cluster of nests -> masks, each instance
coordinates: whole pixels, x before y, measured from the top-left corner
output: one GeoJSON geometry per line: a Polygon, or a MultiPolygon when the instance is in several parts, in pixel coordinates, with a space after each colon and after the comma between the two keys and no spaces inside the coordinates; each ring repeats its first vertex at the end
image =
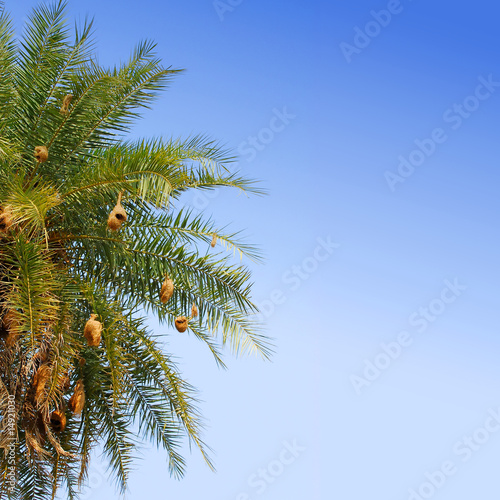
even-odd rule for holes
{"type": "MultiPolygon", "coordinates": [[[[33,382],[34,398],[36,404],[38,405],[42,399],[44,394],[45,388],[51,376],[51,367],[46,363],[42,363],[39,367],[35,374],[33,382]]],[[[102,323],[96,319],[98,314],[91,314],[90,318],[86,323],[84,329],[84,335],[88,346],[93,347],[100,346],[103,327],[102,323]]],[[[83,380],[79,379],[76,384],[73,394],[68,401],[67,405],[71,412],[76,415],[80,415],[85,405],[85,393],[83,380]]],[[[51,428],[54,432],[59,433],[65,430],[67,422],[65,408],[59,407],[51,413],[49,421],[51,428]]],[[[162,303],[168,302],[173,295],[174,287],[173,281],[166,276],[161,288],[160,295],[160,299],[162,303]]],[[[180,332],[185,332],[188,327],[189,320],[198,316],[198,309],[194,303],[191,309],[191,315],[188,319],[184,316],[177,317],[175,321],[175,327],[180,332]]],[[[13,327],[15,319],[10,316],[9,312],[4,315],[3,326],[8,329],[13,327]]],[[[67,374],[63,379],[61,384],[63,392],[69,391],[70,381],[69,377],[67,374]]]]}
{"type": "MultiPolygon", "coordinates": [[[[52,370],[46,355],[39,358],[40,364],[34,375],[32,388],[35,406],[39,406],[43,399],[46,387],[52,375],[52,370]]],[[[19,336],[21,325],[18,311],[10,308],[4,315],[0,324],[0,335],[8,347],[14,346],[19,336]]],[[[83,335],[89,347],[98,347],[102,339],[103,324],[97,320],[98,314],[91,314],[84,327],[83,335]]],[[[80,415],[85,405],[85,393],[83,379],[78,379],[73,394],[67,402],[67,406],[73,414],[80,415]]],[[[67,421],[64,401],[59,407],[50,413],[48,422],[54,432],[59,433],[65,430],[67,421]]],[[[174,282],[166,275],[161,287],[159,296],[162,304],[166,304],[172,297],[174,292],[174,282]]],[[[175,319],[175,328],[182,333],[186,331],[190,320],[198,316],[198,307],[193,303],[190,317],[180,316],[175,319]]],[[[67,374],[58,382],[64,394],[70,388],[70,379],[67,374]]],[[[44,420],[39,414],[38,421],[39,431],[43,435],[44,420]]]]}
{"type": "MultiPolygon", "coordinates": [[[[52,376],[52,367],[48,360],[48,352],[38,352],[33,359],[34,365],[36,369],[29,392],[28,400],[32,401],[37,409],[43,402],[47,386],[52,376]]],[[[10,309],[4,315],[0,324],[0,337],[2,337],[8,347],[14,346],[19,335],[20,323],[17,311],[10,309]]],[[[73,414],[80,415],[84,407],[85,401],[85,394],[83,380],[79,379],[76,384],[74,391],[67,403],[67,406],[73,414]]],[[[66,413],[64,408],[66,405],[64,402],[49,415],[48,419],[51,429],[55,432],[63,432],[66,426],[66,413]]],[[[69,373],[67,372],[58,376],[57,385],[62,393],[66,393],[70,388],[70,380],[69,373]]],[[[47,422],[38,411],[37,423],[39,431],[44,436],[44,420],[47,422]]],[[[85,361],[81,359],[81,364],[85,361]]]]}
{"type": "MultiPolygon", "coordinates": [[[[103,327],[102,323],[96,319],[98,314],[91,314],[90,318],[86,323],[84,329],[84,336],[89,347],[97,347],[100,345],[103,327]]],[[[81,378],[77,383],[73,394],[68,402],[68,407],[74,415],[78,415],[82,412],[85,402],[85,394],[83,381],[81,378]]],[[[33,385],[35,388],[35,400],[37,403],[43,394],[45,386],[50,377],[50,366],[42,364],[36,373],[33,385]]],[[[50,414],[50,423],[51,427],[54,432],[63,432],[66,426],[66,417],[64,409],[58,408],[50,414]]],[[[161,288],[160,295],[160,299],[163,304],[169,301],[173,294],[174,288],[174,282],[166,276],[161,288]]],[[[184,316],[177,317],[175,321],[175,327],[181,333],[187,330],[189,320],[198,316],[198,309],[194,303],[191,309],[191,315],[188,319],[184,316]]],[[[63,384],[63,391],[69,390],[69,377],[65,377],[63,384]]]]}
{"type": "MultiPolygon", "coordinates": [[[[38,367],[34,375],[31,392],[36,408],[40,406],[44,399],[46,388],[52,376],[52,368],[48,360],[48,354],[36,355],[38,367]]],[[[20,324],[17,311],[9,310],[4,314],[0,327],[1,335],[9,347],[13,346],[17,340],[20,324]]],[[[85,325],[83,334],[89,347],[98,347],[101,342],[103,326],[101,322],[97,320],[97,314],[91,314],[85,325]]],[[[85,402],[85,392],[83,379],[80,378],[77,382],[73,393],[67,403],[67,408],[75,415],[80,415],[84,408],[85,402]]],[[[53,432],[59,433],[64,431],[67,423],[66,410],[66,403],[63,401],[58,408],[51,412],[48,419],[48,423],[53,432]]],[[[164,304],[170,300],[174,291],[174,283],[167,275],[160,290],[160,300],[164,304]]],[[[187,330],[189,320],[198,316],[198,309],[194,303],[191,309],[191,317],[180,316],[175,319],[175,327],[181,333],[187,330]]],[[[70,387],[70,378],[68,372],[59,378],[58,384],[62,393],[66,393],[70,387]]],[[[44,435],[44,420],[39,412],[38,417],[38,426],[40,434],[44,435]]],[[[84,364],[83,358],[79,364],[84,364]]]]}
{"type": "MultiPolygon", "coordinates": [[[[0,325],[0,335],[8,347],[12,347],[16,342],[20,324],[17,318],[17,312],[9,310],[4,315],[0,325]]],[[[97,319],[97,314],[91,314],[90,318],[86,323],[84,329],[84,336],[89,347],[96,347],[100,345],[103,326],[97,319]]],[[[47,363],[43,362],[35,373],[33,384],[37,404],[41,400],[47,383],[51,375],[51,368],[47,363]]],[[[109,215],[107,225],[110,231],[117,231],[127,219],[127,214],[121,203],[123,191],[118,196],[117,203],[109,215]]],[[[79,379],[77,383],[73,394],[68,402],[68,407],[73,413],[78,415],[82,412],[85,402],[85,394],[83,380],[79,379]]],[[[50,413],[50,427],[56,432],[62,432],[66,426],[66,418],[64,409],[59,408],[50,413]]],[[[10,229],[13,223],[12,211],[10,206],[0,206],[0,233],[5,233],[10,229]]],[[[198,316],[198,309],[193,303],[190,317],[180,316],[175,319],[175,328],[182,333],[186,331],[190,320],[198,316]]],[[[174,291],[174,283],[167,275],[161,287],[160,300],[164,304],[170,300],[174,291]]],[[[42,145],[34,148],[34,157],[39,164],[47,161],[49,157],[48,147],[42,145]]],[[[73,96],[69,93],[63,100],[60,112],[63,116],[68,113],[73,96]]],[[[70,380],[68,375],[63,379],[63,392],[69,390],[70,380]]],[[[212,248],[216,245],[218,235],[214,234],[210,244],[212,248]]]]}
{"type": "MultiPolygon", "coordinates": [[[[47,362],[47,354],[40,360],[41,362],[34,376],[31,390],[36,406],[39,406],[43,399],[46,387],[52,375],[52,367],[47,362]]],[[[83,380],[80,378],[77,382],[73,393],[67,402],[67,406],[74,415],[81,415],[85,404],[85,392],[83,380]]],[[[62,403],[59,407],[50,413],[48,421],[52,430],[57,433],[65,431],[67,421],[65,403],[62,403]]],[[[70,387],[70,379],[67,373],[59,380],[60,388],[63,393],[67,392],[70,387]]],[[[39,421],[39,431],[43,436],[44,432],[43,421],[39,421]]]]}
{"type": "MultiPolygon", "coordinates": [[[[182,333],[186,331],[188,327],[189,320],[198,316],[198,310],[194,302],[191,309],[191,316],[188,318],[184,316],[180,316],[176,318],[174,323],[177,330],[182,333]]],[[[167,303],[173,295],[174,288],[174,284],[172,280],[167,276],[166,276],[161,288],[160,293],[160,299],[163,304],[167,303]]]]}
{"type": "MultiPolygon", "coordinates": [[[[102,323],[96,319],[98,315],[96,314],[91,314],[90,318],[86,323],[84,329],[84,336],[89,347],[96,347],[100,346],[103,327],[102,323]]],[[[160,299],[163,304],[167,303],[173,295],[174,289],[174,283],[167,275],[160,289],[160,299]]],[[[187,330],[189,320],[198,316],[198,307],[193,303],[191,310],[191,314],[188,318],[184,316],[180,316],[175,319],[175,326],[178,331],[182,333],[187,330]]]]}
{"type": "MultiPolygon", "coordinates": [[[[47,361],[48,355],[44,354],[43,356],[37,354],[39,366],[34,375],[32,386],[32,393],[35,404],[37,408],[43,400],[47,384],[51,378],[52,368],[47,361]]],[[[20,325],[17,310],[9,309],[4,315],[0,324],[0,335],[8,347],[14,346],[19,335],[20,325]]],[[[83,334],[89,347],[98,347],[101,342],[103,326],[101,322],[97,320],[97,314],[91,314],[85,325],[83,334]]],[[[73,393],[68,401],[67,406],[73,414],[80,415],[85,405],[85,393],[83,379],[78,379],[73,393]]],[[[49,423],[52,430],[58,434],[66,429],[66,412],[63,404],[50,414],[49,423]]],[[[174,291],[174,283],[167,275],[161,287],[160,296],[161,302],[165,304],[171,299],[174,291]]],[[[188,319],[184,316],[176,317],[175,326],[179,332],[186,332],[189,320],[198,316],[198,309],[194,303],[191,309],[191,315],[188,319]]],[[[70,387],[70,377],[66,373],[59,381],[59,385],[63,393],[67,392],[70,387]]],[[[43,418],[39,423],[39,430],[43,435],[43,418]]],[[[85,363],[82,358],[81,363],[85,363]]]]}

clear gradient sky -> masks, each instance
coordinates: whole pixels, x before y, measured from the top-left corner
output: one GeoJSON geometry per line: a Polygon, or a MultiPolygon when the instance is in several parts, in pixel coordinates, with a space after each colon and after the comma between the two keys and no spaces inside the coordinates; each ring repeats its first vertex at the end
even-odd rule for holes
{"type": "MultiPolygon", "coordinates": [[[[341,500],[460,500],[500,498],[500,471],[499,194],[500,31],[498,27],[500,7],[496,1],[374,0],[370,1],[158,0],[70,0],[71,17],[95,16],[97,48],[101,63],[110,64],[126,59],[137,41],[152,37],[165,64],[186,69],[133,130],[133,137],[180,136],[201,132],[222,140],[240,153],[239,167],[245,175],[261,179],[270,196],[244,198],[230,191],[211,198],[190,195],[183,201],[247,233],[248,239],[260,245],[267,257],[264,266],[250,263],[255,279],[254,297],[266,313],[267,332],[275,339],[277,351],[272,364],[253,359],[228,359],[230,370],[219,371],[204,348],[193,340],[167,331],[168,349],[179,356],[185,377],[199,388],[208,425],[205,440],[214,448],[218,473],[211,473],[195,449],[189,456],[187,474],[181,482],[169,478],[164,453],[147,448],[130,479],[129,499],[222,500],[288,499],[341,500]]],[[[118,497],[96,463],[85,498],[98,500],[118,497]]],[[[34,0],[6,0],[19,29],[34,0]]]]}

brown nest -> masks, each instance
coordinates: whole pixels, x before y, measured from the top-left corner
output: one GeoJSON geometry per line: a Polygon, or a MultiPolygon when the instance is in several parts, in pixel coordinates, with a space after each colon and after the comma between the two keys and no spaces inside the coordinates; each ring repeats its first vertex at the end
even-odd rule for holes
{"type": "Polygon", "coordinates": [[[162,303],[165,303],[169,301],[173,294],[174,289],[174,285],[173,281],[166,276],[165,280],[162,285],[160,293],[160,298],[162,303]]]}
{"type": "Polygon", "coordinates": [[[191,311],[191,317],[194,318],[198,316],[198,310],[197,306],[193,303],[191,311]]]}
{"type": "Polygon", "coordinates": [[[66,416],[63,410],[59,409],[53,411],[50,417],[50,424],[53,431],[57,433],[65,431],[66,425],[66,420],[67,422],[66,416]]]}
{"type": "Polygon", "coordinates": [[[34,148],[35,153],[35,156],[36,160],[40,163],[46,162],[48,158],[48,151],[47,147],[43,146],[38,146],[34,148]]]}
{"type": "Polygon", "coordinates": [[[39,405],[44,395],[46,385],[50,378],[51,374],[51,367],[47,364],[42,364],[38,369],[35,374],[33,381],[33,386],[35,390],[35,401],[37,405],[39,405]]]}
{"type": "Polygon", "coordinates": [[[121,224],[127,220],[127,216],[126,212],[121,204],[122,193],[119,193],[118,200],[116,205],[113,209],[109,215],[107,224],[109,229],[113,231],[118,230],[121,226],[121,224]]]}
{"type": "Polygon", "coordinates": [[[188,326],[188,321],[186,317],[184,316],[180,316],[175,319],[175,326],[178,331],[182,333],[185,332],[188,326]]]}
{"type": "Polygon", "coordinates": [[[73,98],[73,94],[69,94],[64,97],[61,108],[60,109],[60,113],[64,115],[65,114],[68,112],[69,106],[73,98]]]}
{"type": "Polygon", "coordinates": [[[73,394],[68,402],[68,408],[76,415],[80,415],[84,407],[85,401],[85,393],[84,389],[83,380],[79,379],[77,383],[73,394]]]}
{"type": "Polygon", "coordinates": [[[94,319],[98,316],[92,313],[90,318],[87,322],[84,329],[84,335],[86,339],[89,346],[94,347],[99,346],[101,339],[101,334],[103,325],[98,321],[94,319]]]}

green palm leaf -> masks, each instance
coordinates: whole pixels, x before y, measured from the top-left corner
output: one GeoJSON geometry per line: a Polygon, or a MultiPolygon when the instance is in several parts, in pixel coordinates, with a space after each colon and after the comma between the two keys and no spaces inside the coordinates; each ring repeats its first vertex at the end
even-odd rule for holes
{"type": "MultiPolygon", "coordinates": [[[[194,444],[210,468],[215,468],[203,438],[203,422],[196,389],[187,383],[160,337],[146,327],[147,314],[156,316],[170,335],[190,335],[203,343],[218,365],[224,368],[224,352],[256,354],[269,359],[273,346],[252,319],[257,309],[252,300],[251,273],[242,260],[261,261],[261,254],[241,233],[219,225],[208,216],[177,206],[185,191],[230,188],[249,194],[263,194],[259,184],[232,170],[233,154],[217,142],[203,135],[180,139],[127,140],[126,135],[143,108],[149,108],[179,70],[164,67],[155,54],[155,44],[147,40],[137,45],[128,62],[112,68],[100,67],[93,53],[92,21],[86,21],[72,32],[66,24],[66,3],[60,1],[37,7],[29,16],[22,40],[15,40],[11,19],[1,10],[0,14],[0,415],[4,415],[14,400],[16,417],[15,488],[9,492],[6,478],[10,467],[5,454],[0,454],[0,498],[55,498],[62,485],[69,499],[77,498],[87,477],[91,453],[101,447],[120,492],[124,492],[141,441],[150,441],[166,451],[168,470],[173,477],[182,477],[187,463],[181,453],[184,440],[194,444]],[[169,301],[161,301],[160,290],[167,274],[175,286],[169,301]],[[184,333],[176,332],[175,319],[186,316],[188,326],[184,333]],[[46,146],[48,159],[33,156],[36,146],[46,146]],[[126,214],[113,210],[118,201],[126,214]],[[108,222],[115,212],[122,216],[108,222]],[[210,246],[215,234],[217,247],[210,246]],[[198,315],[191,314],[195,303],[198,315]]],[[[0,417],[0,431],[4,431],[8,421],[0,417]]]]}

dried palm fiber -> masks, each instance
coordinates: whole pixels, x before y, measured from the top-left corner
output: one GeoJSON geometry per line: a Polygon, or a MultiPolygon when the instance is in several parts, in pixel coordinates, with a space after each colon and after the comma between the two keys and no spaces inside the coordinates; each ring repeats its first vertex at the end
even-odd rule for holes
{"type": "Polygon", "coordinates": [[[36,415],[36,422],[35,422],[37,434],[39,439],[42,443],[43,444],[46,438],[46,431],[42,414],[39,410],[36,415]]]}
{"type": "Polygon", "coordinates": [[[216,246],[217,240],[217,235],[218,234],[214,233],[212,238],[211,245],[212,248],[216,246]]]}
{"type": "Polygon", "coordinates": [[[127,215],[121,203],[122,193],[121,191],[119,194],[117,203],[109,215],[107,225],[110,230],[115,231],[119,229],[122,223],[127,220],[127,215]]]}
{"type": "Polygon", "coordinates": [[[66,416],[63,410],[62,409],[58,409],[54,411],[53,411],[51,415],[50,416],[50,424],[53,431],[58,433],[64,431],[66,426],[66,416]]]}
{"type": "Polygon", "coordinates": [[[37,366],[39,366],[47,361],[48,357],[48,353],[49,354],[47,350],[41,348],[33,357],[33,363],[37,366]]]}
{"type": "Polygon", "coordinates": [[[8,333],[4,338],[7,347],[11,348],[15,346],[18,339],[19,335],[14,333],[8,333]]]}
{"type": "Polygon", "coordinates": [[[61,388],[63,393],[65,393],[69,390],[71,382],[70,377],[66,374],[65,374],[62,379],[60,385],[61,388]]]}
{"type": "Polygon", "coordinates": [[[2,335],[8,347],[11,347],[15,344],[18,337],[20,323],[17,316],[17,312],[13,309],[9,309],[4,315],[2,321],[2,335]]]}
{"type": "Polygon", "coordinates": [[[47,364],[42,364],[38,369],[35,374],[33,381],[33,386],[35,390],[35,401],[37,405],[41,402],[44,395],[45,388],[51,376],[51,367],[47,364]]]}
{"type": "Polygon", "coordinates": [[[48,158],[48,151],[47,147],[43,146],[39,146],[35,147],[35,156],[36,160],[40,163],[46,162],[48,158]]]}
{"type": "Polygon", "coordinates": [[[173,294],[174,289],[174,285],[173,281],[166,276],[161,288],[160,294],[160,298],[162,303],[165,303],[169,301],[173,294]]]}
{"type": "Polygon", "coordinates": [[[99,345],[101,340],[101,333],[103,328],[102,323],[96,320],[97,314],[91,314],[90,318],[87,322],[84,329],[84,335],[86,339],[89,346],[95,347],[99,345]]]}
{"type": "Polygon", "coordinates": [[[197,307],[194,302],[191,310],[191,317],[194,318],[198,316],[198,311],[197,307]]]}
{"type": "Polygon", "coordinates": [[[66,264],[70,263],[70,259],[68,255],[65,247],[60,243],[58,244],[53,246],[53,250],[55,250],[51,255],[51,259],[53,263],[58,264],[66,264]]]}
{"type": "Polygon", "coordinates": [[[6,341],[10,334],[9,333],[9,332],[4,329],[3,326],[0,329],[0,338],[4,339],[6,341]]]}
{"type": "Polygon", "coordinates": [[[45,456],[51,456],[51,453],[43,449],[43,444],[45,439],[32,433],[26,429],[25,434],[26,442],[38,455],[45,456]]]}
{"type": "Polygon", "coordinates": [[[182,333],[185,332],[188,326],[188,321],[186,317],[184,316],[180,316],[175,319],[175,326],[178,331],[182,333]]]}
{"type": "Polygon", "coordinates": [[[77,383],[73,394],[68,402],[68,407],[74,414],[79,415],[82,411],[84,407],[85,401],[85,393],[84,389],[83,380],[79,379],[77,383]]]}
{"type": "Polygon", "coordinates": [[[60,109],[60,113],[64,115],[65,114],[68,112],[68,109],[71,102],[73,98],[73,94],[69,94],[64,97],[61,108],[60,109]]]}
{"type": "Polygon", "coordinates": [[[0,211],[0,232],[7,232],[12,225],[12,211],[10,206],[4,206],[0,211]]]}
{"type": "Polygon", "coordinates": [[[13,333],[16,332],[19,327],[20,323],[17,316],[17,312],[13,309],[9,309],[4,315],[3,317],[2,324],[3,328],[8,331],[13,333]]]}

